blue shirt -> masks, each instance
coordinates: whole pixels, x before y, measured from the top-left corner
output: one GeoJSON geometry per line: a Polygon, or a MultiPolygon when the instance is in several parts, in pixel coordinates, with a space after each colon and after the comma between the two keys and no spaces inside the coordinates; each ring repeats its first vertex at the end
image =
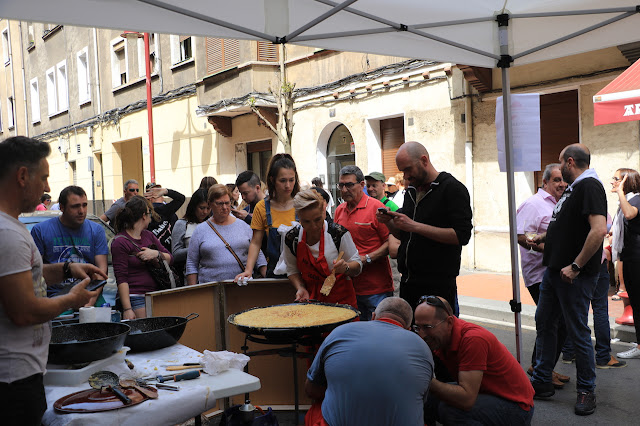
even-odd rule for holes
{"type": "Polygon", "coordinates": [[[351,322],[336,328],[323,342],[307,374],[308,379],[315,384],[328,386],[322,405],[322,414],[327,423],[333,426],[380,425],[391,426],[423,426],[423,408],[433,371],[433,359],[429,347],[418,335],[396,325],[381,321],[351,322]]]}
{"type": "Polygon", "coordinates": [[[37,224],[31,229],[31,234],[45,263],[61,263],[69,261],[95,264],[95,255],[108,255],[109,251],[105,233],[101,226],[89,220],[85,220],[81,227],[74,229],[65,227],[58,218],[54,218],[37,224]]]}

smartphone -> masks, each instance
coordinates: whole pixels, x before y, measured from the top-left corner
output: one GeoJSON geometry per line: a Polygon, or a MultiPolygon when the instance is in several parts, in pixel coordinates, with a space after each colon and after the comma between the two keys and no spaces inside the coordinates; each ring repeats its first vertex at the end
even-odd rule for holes
{"type": "Polygon", "coordinates": [[[388,214],[388,210],[382,207],[381,207],[377,209],[378,212],[384,214],[388,214]]]}
{"type": "Polygon", "coordinates": [[[86,290],[90,291],[94,291],[97,290],[107,284],[107,280],[103,280],[99,279],[101,280],[91,280],[87,286],[86,285],[86,290]]]}

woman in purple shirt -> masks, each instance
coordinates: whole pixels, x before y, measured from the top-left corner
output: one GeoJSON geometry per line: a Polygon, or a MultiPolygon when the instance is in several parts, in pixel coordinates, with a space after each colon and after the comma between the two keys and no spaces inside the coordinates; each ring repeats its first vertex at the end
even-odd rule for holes
{"type": "Polygon", "coordinates": [[[157,285],[148,270],[147,262],[158,262],[161,257],[170,263],[173,259],[171,254],[167,250],[147,228],[155,213],[150,202],[142,196],[135,196],[126,203],[124,209],[115,217],[116,228],[119,232],[112,242],[111,248],[112,254],[112,261],[118,289],[119,301],[121,305],[124,319],[146,318],[145,293],[157,290],[157,285]]]}

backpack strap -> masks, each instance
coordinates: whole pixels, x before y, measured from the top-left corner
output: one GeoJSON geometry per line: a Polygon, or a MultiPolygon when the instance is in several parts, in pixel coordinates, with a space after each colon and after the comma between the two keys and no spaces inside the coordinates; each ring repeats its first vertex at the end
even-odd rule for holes
{"type": "Polygon", "coordinates": [[[272,220],[270,205],[269,197],[265,197],[264,202],[265,202],[265,206],[266,216],[268,228],[272,228],[273,223],[272,220]]]}
{"type": "Polygon", "coordinates": [[[346,228],[334,222],[328,223],[328,228],[327,230],[331,236],[337,250],[340,251],[340,245],[342,237],[349,231],[346,228]]]}
{"type": "Polygon", "coordinates": [[[285,244],[290,250],[293,255],[296,256],[298,241],[299,243],[299,238],[298,238],[300,230],[300,225],[297,225],[288,231],[285,236],[285,244]]]}

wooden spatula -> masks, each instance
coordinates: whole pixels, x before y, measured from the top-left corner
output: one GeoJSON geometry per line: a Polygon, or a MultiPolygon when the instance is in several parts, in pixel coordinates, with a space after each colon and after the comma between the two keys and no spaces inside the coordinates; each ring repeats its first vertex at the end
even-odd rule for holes
{"type": "MultiPolygon", "coordinates": [[[[336,281],[335,272],[336,274],[335,268],[334,268],[331,273],[325,280],[321,288],[320,293],[326,296],[328,296],[330,293],[336,281]]],[[[338,257],[336,261],[337,261],[341,260],[344,254],[344,252],[340,252],[338,257]]]]}

